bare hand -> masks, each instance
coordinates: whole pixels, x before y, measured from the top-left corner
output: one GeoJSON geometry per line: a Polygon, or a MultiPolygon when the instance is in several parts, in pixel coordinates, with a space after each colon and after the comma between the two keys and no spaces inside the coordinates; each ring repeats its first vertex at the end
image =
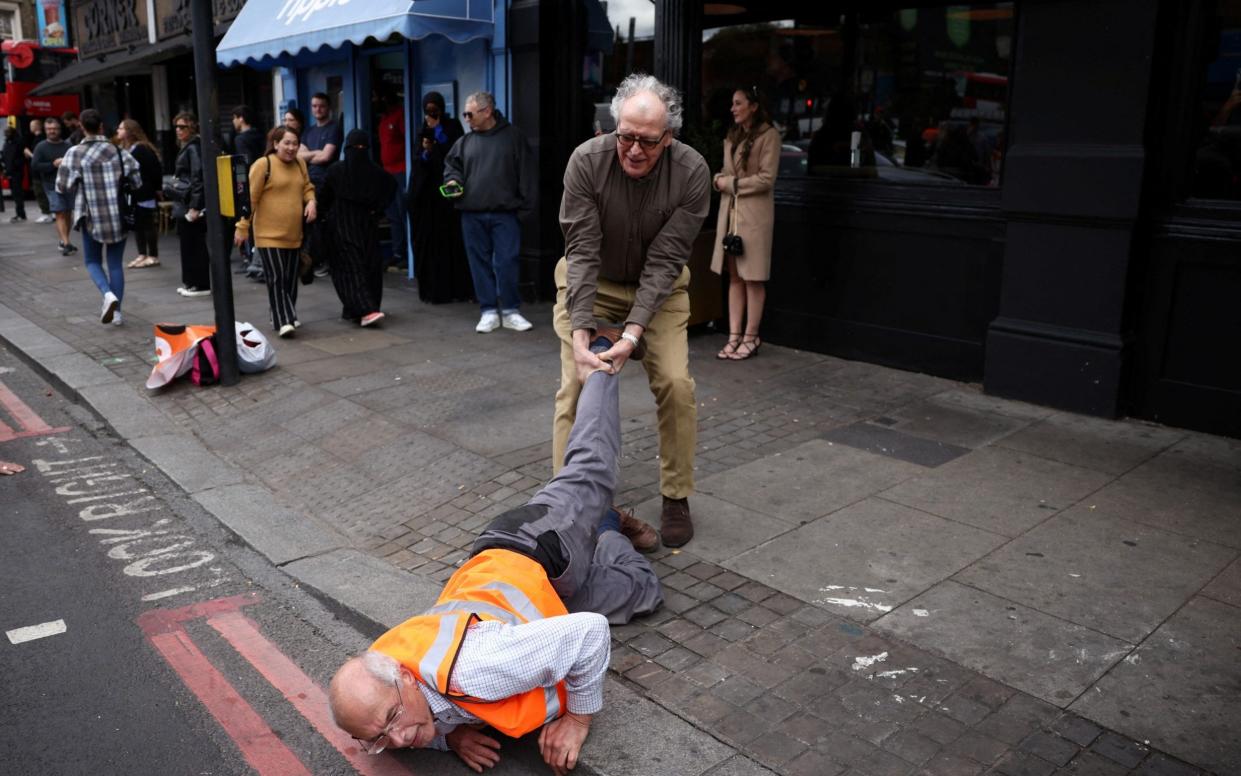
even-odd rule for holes
{"type": "Polygon", "coordinates": [[[317,208],[316,201],[312,200],[306,204],[304,211],[304,217],[306,222],[311,223],[315,221],[317,217],[317,208]]]}
{"type": "Polygon", "coordinates": [[[602,353],[598,354],[598,358],[603,361],[610,363],[612,368],[612,374],[619,374],[635,348],[628,340],[621,339],[610,349],[602,353]]]}
{"type": "Polygon", "coordinates": [[[64,160],[59,158],[53,160],[52,163],[55,168],[59,168],[61,165],[63,161],[64,160]]]}
{"type": "Polygon", "coordinates": [[[429,138],[422,138],[422,148],[425,150],[430,150],[434,146],[434,142],[429,138]]]}
{"type": "Polygon", "coordinates": [[[233,242],[236,247],[241,247],[247,242],[247,234],[240,230],[235,230],[234,238],[233,242]]]}
{"type": "Polygon", "coordinates": [[[468,725],[460,725],[446,735],[446,743],[462,760],[466,765],[479,774],[486,768],[494,767],[500,760],[498,752],[501,745],[497,740],[485,735],[475,728],[468,725]]]}
{"type": "Polygon", "coordinates": [[[540,752],[546,762],[551,768],[555,776],[564,776],[576,766],[582,745],[586,739],[589,732],[591,716],[575,714],[571,712],[544,726],[539,737],[540,752]]]}
{"type": "Polygon", "coordinates": [[[590,351],[589,347],[591,332],[585,329],[581,329],[573,331],[573,354],[578,382],[584,384],[589,375],[597,371],[603,371],[609,374],[615,374],[612,365],[603,360],[590,351]]]}

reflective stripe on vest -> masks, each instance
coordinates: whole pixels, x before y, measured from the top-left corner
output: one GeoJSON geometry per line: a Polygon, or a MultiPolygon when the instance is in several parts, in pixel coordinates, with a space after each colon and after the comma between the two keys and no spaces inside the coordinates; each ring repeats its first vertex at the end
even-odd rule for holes
{"type": "Polygon", "coordinates": [[[421,681],[451,702],[509,736],[519,737],[563,715],[568,692],[563,681],[549,687],[536,687],[524,693],[496,701],[483,701],[450,691],[451,675],[469,626],[481,618],[517,625],[552,616],[565,615],[567,611],[552,587],[541,565],[528,557],[511,551],[498,549],[485,551],[468,560],[448,581],[440,598],[430,610],[393,628],[376,640],[371,648],[395,658],[421,681]]]}

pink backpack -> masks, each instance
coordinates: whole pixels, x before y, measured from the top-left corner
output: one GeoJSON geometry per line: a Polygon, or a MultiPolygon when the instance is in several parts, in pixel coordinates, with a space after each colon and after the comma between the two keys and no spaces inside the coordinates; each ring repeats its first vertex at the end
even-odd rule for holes
{"type": "Polygon", "coordinates": [[[215,344],[215,334],[200,341],[197,347],[192,366],[190,376],[193,383],[200,386],[207,386],[215,384],[219,381],[219,364],[215,344]]]}

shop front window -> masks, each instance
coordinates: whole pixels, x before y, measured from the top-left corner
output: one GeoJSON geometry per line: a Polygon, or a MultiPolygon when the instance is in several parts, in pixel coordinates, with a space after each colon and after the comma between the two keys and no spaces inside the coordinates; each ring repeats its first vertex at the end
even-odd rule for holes
{"type": "Polygon", "coordinates": [[[1235,200],[1241,199],[1241,0],[1220,0],[1217,5],[1210,55],[1212,61],[1207,66],[1197,114],[1197,141],[1193,163],[1191,195],[1201,198],[1235,200]]]}
{"type": "Polygon", "coordinates": [[[703,49],[703,132],[718,144],[732,122],[729,108],[735,90],[756,88],[782,137],[780,177],[863,178],[904,185],[998,186],[1001,179],[1013,38],[1013,3],[999,3],[883,11],[832,12],[825,4],[774,4],[771,19],[761,19],[748,10],[738,15],[713,15],[708,4],[703,49]]]}

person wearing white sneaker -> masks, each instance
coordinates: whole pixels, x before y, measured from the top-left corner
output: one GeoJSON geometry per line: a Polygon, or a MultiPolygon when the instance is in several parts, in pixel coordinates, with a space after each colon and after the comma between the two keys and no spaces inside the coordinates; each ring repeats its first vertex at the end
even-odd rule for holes
{"type": "Polygon", "coordinates": [[[81,143],[69,149],[61,160],[55,180],[55,189],[67,199],[72,191],[72,223],[81,230],[84,260],[87,272],[103,297],[101,324],[111,323],[119,310],[124,292],[123,261],[127,236],[120,213],[120,184],[122,175],[127,177],[135,190],[141,186],[140,165],[130,153],[113,145],[102,134],[102,118],[97,110],[89,109],[82,112],[80,121],[85,134],[81,143]],[[108,267],[106,273],[103,267],[105,252],[108,267]]]}
{"type": "Polygon", "coordinates": [[[504,328],[521,332],[527,331],[532,328],[532,324],[517,311],[514,311],[503,314],[502,319],[502,324],[504,328]]]}
{"type": "Polygon", "coordinates": [[[501,323],[499,315],[495,310],[484,310],[476,327],[476,332],[483,333],[489,333],[494,331],[500,327],[501,323]]]}
{"type": "Polygon", "coordinates": [[[462,236],[482,317],[475,329],[482,334],[500,327],[500,316],[505,316],[505,327],[522,331],[531,327],[519,314],[509,326],[508,317],[516,314],[521,301],[518,291],[521,236],[519,215],[534,208],[533,180],[528,167],[528,143],[524,134],[508,122],[496,107],[494,97],[486,92],[477,92],[466,99],[463,115],[472,131],[456,141],[445,158],[443,195],[452,199],[461,214],[462,236]],[[517,327],[518,320],[525,323],[525,328],[517,327]]]}

